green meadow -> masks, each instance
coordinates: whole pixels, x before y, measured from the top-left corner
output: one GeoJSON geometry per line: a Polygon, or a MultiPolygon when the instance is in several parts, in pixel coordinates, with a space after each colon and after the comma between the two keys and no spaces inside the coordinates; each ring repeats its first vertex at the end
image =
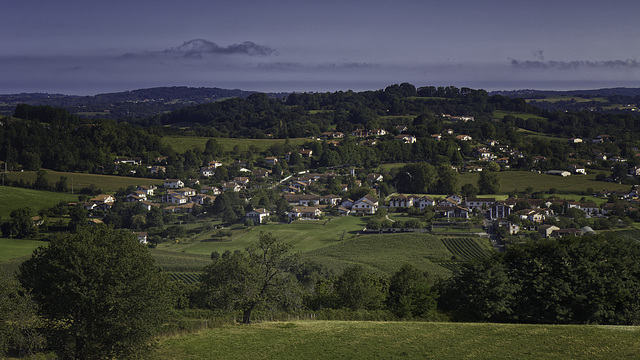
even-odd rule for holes
{"type": "Polygon", "coordinates": [[[493,117],[498,119],[502,119],[506,116],[509,115],[526,120],[529,119],[546,119],[546,118],[531,114],[503,111],[495,110],[492,115],[493,117]]]}
{"type": "MultiPolygon", "coordinates": [[[[625,191],[630,189],[630,185],[618,184],[609,182],[595,181],[596,173],[592,173],[585,175],[572,175],[564,177],[534,172],[520,171],[505,171],[498,173],[500,178],[501,184],[500,193],[508,193],[514,191],[523,191],[528,187],[532,187],[534,192],[543,191],[548,192],[550,188],[555,188],[558,194],[569,193],[580,193],[585,191],[590,188],[597,192],[602,190],[613,191],[625,191]]],[[[479,177],[479,173],[468,173],[460,175],[460,185],[469,184],[476,184],[479,177]]]]}
{"type": "MultiPolygon", "coordinates": [[[[255,146],[259,152],[263,152],[273,145],[278,143],[283,144],[287,141],[284,139],[253,139],[231,138],[219,138],[192,136],[164,136],[161,140],[163,144],[169,146],[178,153],[183,153],[188,150],[196,148],[203,151],[208,140],[215,139],[223,147],[223,151],[228,152],[235,151],[236,145],[239,152],[248,151],[250,146],[255,146]]],[[[288,140],[293,147],[298,147],[311,140],[306,138],[296,138],[288,140]]]]}
{"type": "Polygon", "coordinates": [[[173,359],[360,359],[432,359],[445,360],[472,359],[476,360],[527,359],[561,360],[574,359],[638,359],[637,345],[640,340],[640,327],[579,325],[575,326],[508,324],[464,323],[329,321],[311,321],[270,322],[247,325],[232,325],[209,329],[186,335],[161,338],[150,358],[158,360],[173,359]]]}
{"type": "Polygon", "coordinates": [[[11,212],[19,208],[26,207],[30,207],[34,216],[42,209],[49,208],[60,202],[68,202],[77,201],[77,195],[61,193],[34,190],[14,187],[0,186],[0,218],[5,220],[9,218],[11,212]]]}
{"type": "MultiPolygon", "coordinates": [[[[113,193],[122,188],[127,188],[128,186],[151,185],[161,186],[164,180],[158,179],[122,176],[81,173],[63,172],[50,170],[46,170],[49,183],[53,186],[63,176],[67,177],[68,188],[76,193],[81,189],[93,185],[102,190],[109,193],[113,193]]],[[[22,179],[26,182],[32,183],[36,181],[37,171],[22,171],[20,172],[12,172],[6,173],[6,178],[14,181],[22,179]]]]}

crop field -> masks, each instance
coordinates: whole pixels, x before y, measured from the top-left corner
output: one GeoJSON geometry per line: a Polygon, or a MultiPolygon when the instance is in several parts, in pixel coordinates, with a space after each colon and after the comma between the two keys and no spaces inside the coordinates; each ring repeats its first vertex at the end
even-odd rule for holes
{"type": "Polygon", "coordinates": [[[179,281],[183,282],[187,284],[194,284],[198,282],[200,277],[200,273],[192,272],[170,272],[168,273],[170,281],[179,281]]]}
{"type": "MultiPolygon", "coordinates": [[[[218,138],[190,136],[166,136],[161,139],[163,144],[169,146],[178,153],[183,153],[188,150],[196,148],[203,152],[206,142],[210,139],[215,139],[223,147],[223,151],[228,152],[232,152],[237,145],[239,152],[248,151],[250,146],[255,146],[259,152],[263,152],[273,145],[279,143],[284,144],[286,139],[252,139],[230,138],[218,138]]],[[[307,138],[296,138],[288,140],[292,146],[298,147],[311,140],[307,138]]]]}
{"type": "Polygon", "coordinates": [[[469,238],[442,238],[442,241],[446,248],[454,255],[454,259],[463,261],[490,256],[491,252],[487,247],[484,247],[479,244],[477,239],[469,238]]]}
{"type": "Polygon", "coordinates": [[[34,190],[14,187],[0,186],[0,218],[7,220],[13,210],[24,207],[30,207],[32,211],[33,216],[37,215],[39,210],[52,207],[61,201],[65,202],[77,201],[77,195],[34,190]]]}
{"type": "MultiPolygon", "coordinates": [[[[528,187],[532,187],[534,192],[541,191],[548,192],[550,188],[555,188],[558,194],[567,193],[578,193],[583,192],[590,188],[597,192],[602,190],[615,191],[629,190],[630,186],[608,182],[595,181],[596,174],[592,173],[585,175],[573,175],[565,177],[542,174],[542,173],[522,171],[505,171],[497,173],[500,177],[501,183],[500,193],[504,194],[513,191],[523,191],[528,187]]],[[[476,185],[479,175],[478,173],[468,173],[460,175],[460,185],[471,184],[476,185]]]]}
{"type": "MultiPolygon", "coordinates": [[[[162,186],[164,180],[158,179],[122,176],[81,173],[61,172],[46,169],[48,182],[53,186],[63,176],[67,177],[68,181],[68,188],[76,193],[82,188],[94,185],[98,188],[108,193],[113,193],[122,188],[125,188],[129,186],[150,185],[162,186]]],[[[6,178],[14,181],[22,179],[26,182],[31,183],[35,182],[38,173],[34,171],[25,171],[23,172],[10,172],[6,174],[6,178]]],[[[77,194],[75,198],[77,201],[77,194]]]]}
{"type": "Polygon", "coordinates": [[[150,249],[151,254],[153,255],[156,261],[156,265],[167,272],[196,272],[201,270],[205,266],[210,263],[210,254],[206,255],[188,254],[180,252],[174,252],[158,249],[150,249]]]}
{"type": "Polygon", "coordinates": [[[160,339],[159,345],[150,357],[157,360],[172,359],[302,359],[361,359],[365,358],[388,359],[436,359],[440,360],[475,359],[499,360],[504,359],[538,359],[555,360],[578,359],[633,359],[638,357],[637,345],[640,340],[640,327],[579,325],[575,326],[509,324],[348,321],[293,321],[289,322],[268,322],[249,325],[232,325],[204,330],[197,333],[160,339]]]}

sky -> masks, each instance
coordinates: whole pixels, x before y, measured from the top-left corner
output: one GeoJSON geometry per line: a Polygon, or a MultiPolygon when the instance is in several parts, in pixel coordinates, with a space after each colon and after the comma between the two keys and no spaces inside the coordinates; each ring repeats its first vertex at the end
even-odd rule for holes
{"type": "Polygon", "coordinates": [[[544,90],[593,89],[607,87],[640,87],[640,20],[640,4],[627,0],[539,0],[533,1],[507,0],[413,0],[379,1],[327,0],[323,1],[285,0],[206,1],[202,0],[111,0],[107,1],[65,0],[21,0],[5,2],[0,13],[0,94],[40,92],[86,95],[161,86],[215,87],[269,92],[362,90],[375,90],[406,82],[417,86],[452,86],[491,90],[537,89],[544,90]]]}

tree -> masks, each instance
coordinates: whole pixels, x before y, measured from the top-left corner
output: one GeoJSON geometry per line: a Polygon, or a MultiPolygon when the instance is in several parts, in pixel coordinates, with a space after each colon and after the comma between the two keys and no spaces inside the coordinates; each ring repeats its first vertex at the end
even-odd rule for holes
{"type": "Polygon", "coordinates": [[[57,192],[67,192],[68,190],[68,180],[66,176],[61,176],[58,182],[56,182],[55,187],[57,192]]]}
{"type": "Polygon", "coordinates": [[[368,310],[376,310],[382,308],[387,295],[388,287],[387,280],[373,273],[367,272],[361,265],[355,265],[344,270],[343,274],[339,276],[335,283],[335,290],[338,296],[338,302],[339,306],[355,310],[365,309],[368,310]]]}
{"type": "Polygon", "coordinates": [[[42,346],[44,342],[42,336],[34,330],[38,324],[38,319],[36,315],[36,305],[31,298],[18,283],[15,278],[6,278],[0,275],[0,357],[7,353],[11,349],[24,349],[30,352],[36,350],[42,346]]]}
{"type": "Polygon", "coordinates": [[[38,170],[36,180],[34,184],[34,188],[38,190],[48,190],[50,189],[50,185],[48,179],[47,173],[46,171],[41,169],[42,170],[38,170]]]}
{"type": "Polygon", "coordinates": [[[11,212],[10,216],[9,229],[9,236],[14,236],[17,238],[24,238],[35,234],[37,229],[36,229],[31,218],[31,209],[28,207],[24,207],[15,210],[11,212]]]}
{"type": "Polygon", "coordinates": [[[428,193],[435,181],[436,177],[436,171],[432,165],[423,162],[423,163],[408,164],[402,167],[399,171],[394,180],[395,182],[395,186],[399,192],[410,193],[428,193]]]}
{"type": "Polygon", "coordinates": [[[297,261],[297,257],[291,253],[292,245],[277,241],[272,235],[261,232],[257,243],[246,248],[244,252],[229,253],[218,259],[214,259],[210,265],[206,266],[200,281],[201,288],[207,299],[207,306],[214,309],[239,310],[243,312],[242,323],[250,323],[252,310],[267,305],[289,308],[298,306],[300,302],[298,291],[298,284],[295,278],[290,272],[297,261]]]}
{"type": "Polygon", "coordinates": [[[496,172],[490,171],[481,171],[477,183],[477,187],[480,194],[495,194],[499,192],[500,188],[500,180],[499,176],[496,172]]]}
{"type": "Polygon", "coordinates": [[[21,265],[18,278],[24,287],[30,291],[40,307],[39,312],[46,320],[49,345],[65,358],[88,359],[119,358],[140,354],[147,346],[157,327],[163,322],[171,304],[167,280],[155,264],[152,256],[130,231],[115,230],[105,226],[80,228],[75,234],[61,234],[53,238],[48,247],[39,247],[29,259],[21,265]]]}
{"type": "Polygon", "coordinates": [[[405,264],[394,274],[390,280],[389,289],[389,294],[387,299],[387,303],[389,310],[399,317],[411,318],[412,317],[423,317],[435,314],[437,307],[437,292],[430,285],[428,274],[419,270],[414,265],[405,264]]]}

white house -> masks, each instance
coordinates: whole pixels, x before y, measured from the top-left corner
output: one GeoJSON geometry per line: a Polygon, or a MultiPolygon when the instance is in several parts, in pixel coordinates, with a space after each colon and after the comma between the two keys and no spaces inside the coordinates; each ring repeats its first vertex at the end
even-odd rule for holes
{"type": "Polygon", "coordinates": [[[351,209],[353,211],[357,214],[375,214],[378,208],[379,204],[378,199],[370,195],[366,195],[358,200],[354,202],[354,203],[351,209]]]}
{"type": "Polygon", "coordinates": [[[267,217],[270,216],[270,212],[267,210],[263,208],[258,208],[246,213],[246,219],[249,220],[253,221],[254,224],[262,224],[267,217]]]}
{"type": "Polygon", "coordinates": [[[178,179],[165,179],[163,186],[166,188],[181,188],[185,186],[183,181],[182,181],[178,179]]]}
{"type": "Polygon", "coordinates": [[[436,202],[435,200],[427,196],[424,196],[418,200],[420,210],[424,210],[427,206],[435,206],[436,202]]]}

